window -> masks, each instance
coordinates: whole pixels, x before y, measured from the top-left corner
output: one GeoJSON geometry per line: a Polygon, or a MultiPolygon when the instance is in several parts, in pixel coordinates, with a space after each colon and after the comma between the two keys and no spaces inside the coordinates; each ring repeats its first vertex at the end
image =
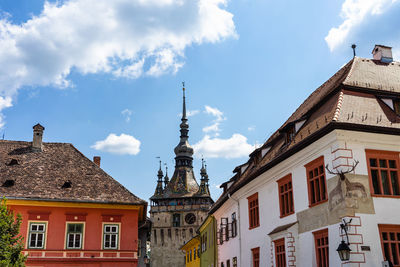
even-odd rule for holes
{"type": "Polygon", "coordinates": [[[117,249],[118,247],[118,241],[119,229],[119,225],[115,224],[106,224],[104,225],[103,244],[103,248],[106,249],[117,249]]]}
{"type": "Polygon", "coordinates": [[[45,237],[46,227],[46,223],[30,223],[29,230],[29,235],[28,248],[44,248],[45,237]]]}
{"type": "Polygon", "coordinates": [[[328,233],[328,229],[324,229],[319,231],[313,232],[314,236],[316,257],[317,267],[329,267],[329,250],[328,233]]]}
{"type": "Polygon", "coordinates": [[[68,223],[67,226],[67,249],[81,249],[82,247],[82,241],[83,231],[84,225],[81,223],[68,223]]]}
{"type": "Polygon", "coordinates": [[[399,152],[382,151],[370,150],[366,150],[366,154],[369,171],[370,183],[370,187],[373,195],[398,196],[400,195],[399,180],[399,152]]]}
{"type": "Polygon", "coordinates": [[[224,267],[224,262],[221,262],[221,267],[224,267]]]}
{"type": "Polygon", "coordinates": [[[283,237],[282,239],[281,239],[274,241],[275,249],[275,257],[276,267],[286,267],[286,261],[285,246],[285,242],[283,237]]]}
{"type": "Polygon", "coordinates": [[[164,244],[164,229],[161,229],[160,232],[161,240],[161,244],[164,244]]]}
{"type": "Polygon", "coordinates": [[[400,265],[400,225],[379,225],[379,229],[380,235],[383,254],[385,260],[387,261],[391,261],[395,267],[399,267],[400,265]]]}
{"type": "Polygon", "coordinates": [[[237,257],[233,257],[232,263],[233,261],[233,267],[237,267],[237,257]]]}
{"type": "Polygon", "coordinates": [[[400,116],[400,99],[396,99],[394,101],[393,99],[394,112],[395,110],[396,114],[400,116]]]}
{"type": "Polygon", "coordinates": [[[226,262],[226,267],[232,267],[230,266],[230,262],[229,258],[226,262]]]}
{"type": "Polygon", "coordinates": [[[154,243],[157,244],[157,231],[158,230],[154,229],[154,243]]]}
{"type": "Polygon", "coordinates": [[[173,214],[173,227],[180,227],[180,214],[173,214]]]}
{"type": "Polygon", "coordinates": [[[294,213],[293,194],[292,182],[292,178],[291,174],[290,174],[286,176],[277,181],[278,185],[279,198],[280,210],[280,217],[284,217],[294,213]]]}
{"type": "Polygon", "coordinates": [[[322,156],[305,165],[307,174],[308,187],[309,201],[309,205],[310,207],[321,203],[327,201],[326,183],[326,179],[324,169],[324,157],[322,156]]]}
{"type": "Polygon", "coordinates": [[[189,253],[189,259],[190,257],[189,261],[192,261],[192,250],[190,250],[189,253]]]}
{"type": "Polygon", "coordinates": [[[171,229],[168,229],[168,238],[171,239],[172,238],[171,233],[171,229]]]}
{"type": "Polygon", "coordinates": [[[141,249],[142,251],[141,241],[142,240],[138,239],[138,250],[137,255],[139,259],[141,256],[141,249]]]}
{"type": "Polygon", "coordinates": [[[195,261],[196,259],[196,248],[194,248],[193,251],[193,257],[195,261]]]}
{"type": "Polygon", "coordinates": [[[259,247],[255,248],[254,248],[251,250],[252,254],[252,260],[253,264],[252,267],[259,267],[259,247]]]}
{"type": "Polygon", "coordinates": [[[255,228],[259,226],[259,212],[258,197],[258,193],[256,193],[249,197],[248,198],[249,219],[249,229],[251,229],[255,228]]]}
{"type": "Polygon", "coordinates": [[[232,216],[232,237],[236,237],[237,235],[237,226],[236,213],[234,213],[236,212],[232,213],[231,218],[232,216]]]}

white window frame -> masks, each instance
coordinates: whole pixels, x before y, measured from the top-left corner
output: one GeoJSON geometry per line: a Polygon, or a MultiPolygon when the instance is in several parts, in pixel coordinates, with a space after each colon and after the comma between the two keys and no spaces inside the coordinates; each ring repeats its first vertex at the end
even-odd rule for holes
{"type": "Polygon", "coordinates": [[[45,247],[46,238],[47,228],[47,222],[39,222],[35,221],[33,222],[29,222],[28,225],[29,225],[28,232],[28,239],[27,248],[30,249],[44,249],[45,247]],[[39,234],[43,235],[42,240],[42,246],[37,246],[37,241],[36,239],[35,246],[31,246],[32,234],[36,234],[36,238],[39,234]],[[41,231],[37,230],[33,230],[32,227],[33,225],[39,226],[43,226],[43,230],[41,231]]]}
{"type": "Polygon", "coordinates": [[[102,246],[104,250],[114,250],[119,249],[120,228],[120,224],[112,223],[104,223],[103,226],[103,242],[102,246]],[[110,246],[108,247],[106,247],[106,236],[110,236],[110,239],[112,236],[116,236],[115,241],[115,246],[111,247],[111,240],[110,242],[110,246]],[[106,231],[106,227],[116,227],[117,231],[115,232],[106,231]]]}
{"type": "Polygon", "coordinates": [[[66,225],[66,244],[65,242],[66,249],[83,249],[83,244],[85,228],[85,223],[83,222],[67,222],[66,225]],[[70,235],[74,235],[74,240],[73,244],[75,244],[76,240],[76,235],[80,233],[80,237],[79,242],[80,246],[79,247],[75,247],[75,245],[72,247],[69,246],[69,237],[70,235]],[[82,232],[69,232],[69,225],[73,225],[74,224],[78,224],[82,225],[82,232]]]}

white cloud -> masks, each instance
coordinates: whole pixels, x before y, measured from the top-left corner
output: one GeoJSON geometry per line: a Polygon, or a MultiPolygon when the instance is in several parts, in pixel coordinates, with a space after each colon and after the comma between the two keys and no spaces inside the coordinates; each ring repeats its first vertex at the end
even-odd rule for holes
{"type": "Polygon", "coordinates": [[[248,129],[248,131],[254,131],[255,130],[255,126],[249,126],[248,129]]]}
{"type": "Polygon", "coordinates": [[[5,122],[4,120],[4,116],[1,112],[4,109],[12,106],[12,101],[10,97],[2,97],[0,96],[0,129],[4,126],[5,122]]]}
{"type": "Polygon", "coordinates": [[[224,120],[226,120],[226,119],[221,111],[216,108],[211,107],[206,105],[205,108],[205,113],[213,116],[214,117],[213,124],[205,127],[202,129],[204,133],[214,132],[215,135],[218,136],[220,131],[222,130],[218,127],[220,127],[220,123],[224,120]]]}
{"type": "Polygon", "coordinates": [[[132,155],[136,155],[140,152],[140,148],[141,142],[134,137],[123,133],[119,136],[112,133],[107,136],[105,140],[98,141],[90,147],[101,151],[108,152],[113,154],[126,155],[124,154],[132,155]]]}
{"type": "Polygon", "coordinates": [[[184,64],[184,51],[186,47],[196,44],[219,42],[227,38],[237,38],[232,14],[226,10],[227,0],[78,0],[45,2],[42,12],[21,24],[15,24],[6,16],[0,16],[0,66],[7,66],[0,69],[0,97],[14,96],[19,88],[26,86],[53,86],[63,88],[71,86],[72,82],[68,78],[72,71],[82,74],[110,73],[116,77],[135,78],[143,76],[157,76],[167,73],[176,73],[184,64]]]}
{"type": "Polygon", "coordinates": [[[350,35],[350,33],[362,23],[369,16],[373,16],[380,15],[389,9],[397,0],[345,0],[342,6],[340,15],[344,20],[340,26],[336,28],[331,28],[328,34],[325,39],[331,51],[335,50],[338,47],[344,43],[350,35]]]}
{"type": "Polygon", "coordinates": [[[125,118],[126,123],[127,122],[130,122],[131,117],[132,113],[132,111],[128,109],[124,109],[121,113],[125,118]]]}
{"type": "MultiPolygon", "coordinates": [[[[201,111],[197,110],[187,110],[186,115],[187,117],[191,117],[196,115],[201,111]]],[[[182,113],[181,113],[177,115],[179,116],[177,117],[182,117],[182,113]]]]}
{"type": "Polygon", "coordinates": [[[247,138],[240,134],[233,134],[231,138],[226,139],[216,138],[212,138],[208,135],[205,135],[202,140],[197,143],[193,145],[196,157],[201,157],[202,155],[207,158],[227,158],[227,159],[243,157],[247,156],[254,150],[253,146],[247,143],[247,138]]]}

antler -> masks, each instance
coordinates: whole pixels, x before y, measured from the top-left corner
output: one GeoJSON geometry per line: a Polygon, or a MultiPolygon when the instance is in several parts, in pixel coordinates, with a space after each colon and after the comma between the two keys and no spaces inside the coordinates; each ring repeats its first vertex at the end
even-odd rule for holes
{"type": "Polygon", "coordinates": [[[335,175],[339,175],[341,179],[341,180],[345,180],[345,174],[349,173],[354,171],[359,162],[360,161],[354,160],[354,164],[352,165],[351,169],[344,172],[343,171],[337,172],[337,171],[335,172],[331,171],[328,166],[330,165],[328,164],[327,163],[325,167],[328,172],[329,173],[335,175]]]}

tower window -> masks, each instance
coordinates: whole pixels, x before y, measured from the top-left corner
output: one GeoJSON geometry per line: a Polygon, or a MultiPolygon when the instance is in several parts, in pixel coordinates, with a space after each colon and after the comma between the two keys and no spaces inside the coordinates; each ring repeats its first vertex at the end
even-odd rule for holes
{"type": "Polygon", "coordinates": [[[173,214],[173,227],[180,227],[180,214],[173,214]]]}

